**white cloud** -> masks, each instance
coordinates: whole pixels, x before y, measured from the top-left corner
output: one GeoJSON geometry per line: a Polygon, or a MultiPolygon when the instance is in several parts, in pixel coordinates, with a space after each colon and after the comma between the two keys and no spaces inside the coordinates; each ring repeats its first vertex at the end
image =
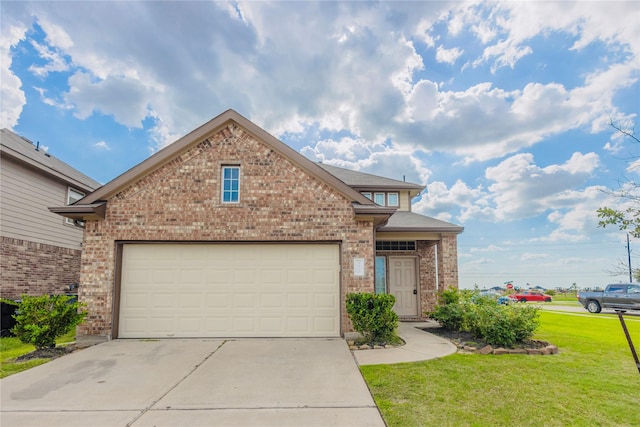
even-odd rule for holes
{"type": "Polygon", "coordinates": [[[530,253],[526,252],[521,255],[520,259],[523,261],[539,260],[548,258],[549,256],[548,254],[538,253],[530,253]]]}
{"type": "Polygon", "coordinates": [[[11,129],[17,124],[26,100],[24,93],[21,89],[22,82],[11,70],[13,60],[11,54],[11,49],[24,39],[27,29],[24,23],[10,22],[8,18],[3,17],[0,27],[0,96],[2,107],[0,110],[0,128],[7,128],[11,129]]]}
{"type": "Polygon", "coordinates": [[[480,248],[474,247],[476,248],[471,248],[470,251],[471,253],[480,252],[503,252],[508,250],[507,248],[501,247],[496,246],[496,245],[491,244],[486,247],[480,248]]]}
{"type": "MultiPolygon", "coordinates": [[[[526,2],[486,3],[409,2],[392,4],[351,2],[335,3],[248,3],[153,2],[94,3],[34,3],[29,5],[47,36],[43,51],[53,57],[46,67],[33,69],[42,74],[71,64],[78,69],[70,80],[67,101],[76,105],[78,118],[86,118],[94,112],[110,115],[125,126],[138,127],[144,118],[152,118],[158,128],[149,132],[161,147],[171,135],[180,135],[228,108],[236,109],[276,135],[303,134],[312,128],[334,131],[349,129],[355,137],[370,141],[392,139],[399,144],[429,151],[446,151],[465,156],[468,161],[494,159],[535,144],[546,137],[596,121],[607,110],[616,113],[612,100],[619,89],[633,82],[633,61],[592,74],[581,87],[569,88],[557,83],[539,83],[517,89],[506,89],[479,82],[455,91],[442,91],[436,81],[419,77],[426,67],[413,42],[435,46],[433,23],[445,23],[454,37],[469,29],[485,47],[478,57],[496,67],[515,64],[530,52],[529,41],[543,34],[563,31],[575,37],[577,50],[596,40],[625,47],[637,53],[637,26],[623,24],[632,17],[597,2],[581,8],[571,4],[526,2]],[[538,106],[553,99],[554,112],[538,106]],[[292,36],[304,34],[304,43],[291,43],[292,36]],[[278,22],[287,22],[287,32],[283,31],[278,22]],[[111,100],[110,92],[123,98],[111,100]],[[615,21],[620,25],[600,28],[615,21]],[[101,39],[93,34],[110,34],[101,39]]],[[[445,49],[442,44],[435,51],[438,60],[453,64],[463,52],[461,48],[445,49]]]]}
{"type": "Polygon", "coordinates": [[[104,141],[100,141],[94,144],[95,149],[96,148],[102,150],[110,151],[111,149],[109,145],[104,141]]]}
{"type": "Polygon", "coordinates": [[[40,95],[41,100],[44,104],[63,110],[69,110],[73,108],[73,106],[68,104],[63,101],[58,101],[54,99],[49,97],[46,95],[47,91],[45,88],[37,87],[34,86],[33,89],[37,91],[40,95]]]}
{"type": "Polygon", "coordinates": [[[598,156],[593,153],[574,153],[566,162],[542,167],[536,165],[531,154],[523,153],[508,158],[496,165],[486,169],[485,178],[489,184],[486,188],[480,185],[474,188],[470,187],[459,179],[449,188],[443,182],[432,182],[427,185],[427,192],[414,206],[414,211],[450,221],[464,223],[470,220],[492,222],[511,222],[533,217],[548,212],[547,219],[554,227],[547,234],[537,238],[537,241],[576,241],[584,239],[589,230],[595,230],[598,226],[596,214],[597,209],[612,200],[599,186],[589,186],[579,189],[600,165],[598,156]]]}
{"type": "Polygon", "coordinates": [[[464,266],[483,265],[484,264],[496,264],[495,260],[494,260],[482,257],[484,258],[480,258],[464,263],[464,266]]]}
{"type": "Polygon", "coordinates": [[[71,88],[66,96],[66,101],[76,107],[75,115],[80,119],[84,119],[90,116],[95,112],[100,112],[106,115],[112,114],[117,121],[131,128],[142,127],[142,120],[149,115],[147,102],[154,89],[145,86],[140,80],[131,79],[124,77],[115,77],[95,82],[88,74],[80,72],[71,77],[69,81],[71,88]]]}
{"type": "Polygon", "coordinates": [[[442,46],[439,46],[436,51],[436,60],[439,62],[451,64],[455,63],[458,58],[463,54],[463,50],[456,48],[446,49],[442,46]]]}
{"type": "Polygon", "coordinates": [[[32,40],[31,43],[38,53],[41,59],[45,60],[46,62],[44,66],[36,65],[29,66],[29,71],[40,77],[46,77],[49,72],[60,72],[69,70],[69,65],[61,54],[57,49],[53,49],[48,46],[40,44],[32,40]]]}

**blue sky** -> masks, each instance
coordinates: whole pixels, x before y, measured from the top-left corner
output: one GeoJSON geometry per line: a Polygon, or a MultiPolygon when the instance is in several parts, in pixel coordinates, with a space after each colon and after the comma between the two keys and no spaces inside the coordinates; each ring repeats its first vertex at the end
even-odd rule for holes
{"type": "MultiPolygon", "coordinates": [[[[465,226],[459,238],[460,287],[489,287],[509,281],[521,286],[595,286],[628,278],[608,273],[626,259],[626,235],[615,229],[598,229],[596,211],[601,206],[626,208],[631,201],[612,198],[604,189],[615,189],[626,179],[637,180],[633,159],[638,147],[608,126],[611,120],[628,129],[640,123],[640,2],[625,2],[204,2],[1,2],[0,7],[1,126],[48,147],[49,152],[104,184],[166,145],[231,107],[313,160],[422,184],[428,188],[413,204],[414,211],[465,226]]],[[[640,267],[640,242],[631,240],[633,267],[640,267]]]]}

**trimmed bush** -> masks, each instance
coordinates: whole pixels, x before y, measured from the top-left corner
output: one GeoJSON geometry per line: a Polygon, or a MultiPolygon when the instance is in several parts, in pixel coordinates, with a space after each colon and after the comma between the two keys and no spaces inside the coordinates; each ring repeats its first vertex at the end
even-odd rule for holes
{"type": "Polygon", "coordinates": [[[399,339],[396,334],[396,330],[398,325],[398,315],[392,310],[395,303],[395,296],[386,294],[358,293],[349,293],[346,297],[346,308],[355,330],[362,335],[366,343],[371,345],[380,344],[397,343],[399,339]]]}
{"type": "Polygon", "coordinates": [[[538,309],[532,306],[500,305],[495,299],[475,296],[472,292],[470,297],[467,291],[450,290],[442,292],[440,300],[443,304],[427,315],[440,323],[444,328],[454,331],[470,332],[476,338],[482,339],[489,344],[509,348],[532,337],[539,325],[539,316],[538,309]],[[452,295],[458,292],[458,296],[452,295]]]}
{"type": "Polygon", "coordinates": [[[55,295],[31,296],[23,295],[15,315],[16,324],[11,331],[24,343],[33,344],[37,349],[54,348],[56,338],[68,333],[76,326],[81,323],[86,315],[86,312],[79,312],[80,304],[71,297],[64,295],[55,295]]]}
{"type": "Polygon", "coordinates": [[[439,322],[444,328],[451,331],[458,331],[463,329],[465,324],[465,314],[467,311],[466,307],[471,303],[471,296],[473,295],[466,291],[459,291],[456,289],[449,289],[439,293],[439,304],[433,312],[427,313],[427,316],[439,322]]]}

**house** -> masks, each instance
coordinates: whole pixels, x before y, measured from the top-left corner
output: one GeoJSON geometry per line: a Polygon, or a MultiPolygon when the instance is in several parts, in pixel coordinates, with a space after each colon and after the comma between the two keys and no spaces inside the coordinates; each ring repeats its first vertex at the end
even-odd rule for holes
{"type": "Polygon", "coordinates": [[[23,294],[33,295],[69,293],[69,287],[79,282],[83,230],[81,224],[50,212],[48,206],[73,203],[100,186],[97,182],[46,152],[39,146],[7,129],[1,129],[0,135],[0,295],[5,298],[17,299],[23,294]]]}
{"type": "Polygon", "coordinates": [[[397,296],[396,310],[402,319],[421,319],[436,303],[436,291],[457,286],[457,236],[463,229],[458,226],[411,212],[411,199],[424,190],[422,186],[351,171],[312,162],[231,109],[188,134],[69,207],[51,207],[51,211],[86,224],[79,295],[90,311],[85,323],[79,327],[77,339],[86,342],[120,338],[199,337],[339,337],[352,329],[343,303],[348,292],[390,292],[397,296]]]}

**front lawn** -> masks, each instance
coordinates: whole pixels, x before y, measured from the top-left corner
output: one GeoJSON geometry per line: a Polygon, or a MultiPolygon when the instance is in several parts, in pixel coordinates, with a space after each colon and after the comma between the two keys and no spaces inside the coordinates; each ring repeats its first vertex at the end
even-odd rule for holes
{"type": "MultiPolygon", "coordinates": [[[[633,426],[640,425],[638,398],[640,394],[640,377],[617,316],[611,315],[588,315],[542,311],[540,315],[542,324],[534,338],[550,342],[560,347],[560,354],[551,356],[510,355],[506,356],[455,354],[445,358],[422,362],[391,365],[362,366],[361,370],[386,421],[388,426],[633,426]]],[[[627,326],[636,346],[636,351],[640,351],[640,318],[626,316],[627,326]]]]}
{"type": "MultiPolygon", "coordinates": [[[[51,360],[47,358],[41,358],[22,361],[16,361],[16,358],[34,351],[35,347],[30,344],[25,344],[15,337],[4,337],[0,339],[0,379],[8,376],[31,368],[40,365],[51,360]]],[[[75,329],[61,337],[55,342],[59,345],[75,341],[75,329]]]]}

